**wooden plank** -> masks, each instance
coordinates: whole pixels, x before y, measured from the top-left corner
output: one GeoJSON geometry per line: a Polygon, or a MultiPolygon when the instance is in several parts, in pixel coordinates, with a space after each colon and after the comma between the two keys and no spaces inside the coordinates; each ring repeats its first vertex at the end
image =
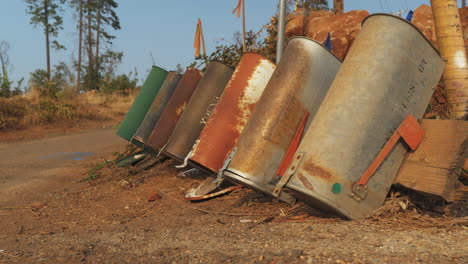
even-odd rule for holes
{"type": "Polygon", "coordinates": [[[415,152],[409,152],[406,156],[398,173],[394,183],[431,196],[435,196],[451,202],[454,198],[454,194],[461,184],[458,179],[466,157],[466,153],[468,130],[468,121],[458,120],[434,120],[426,119],[422,121],[422,125],[425,131],[425,136],[421,144],[415,152]]]}

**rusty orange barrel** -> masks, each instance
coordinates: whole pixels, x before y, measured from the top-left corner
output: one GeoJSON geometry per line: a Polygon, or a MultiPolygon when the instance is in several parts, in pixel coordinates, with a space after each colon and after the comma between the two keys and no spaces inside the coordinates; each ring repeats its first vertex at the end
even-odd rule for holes
{"type": "Polygon", "coordinates": [[[373,14],[364,20],[360,33],[357,37],[319,109],[310,124],[291,162],[286,176],[292,175],[286,186],[299,199],[313,206],[330,210],[351,219],[365,218],[382,205],[397,172],[407,151],[407,146],[400,140],[370,179],[365,185],[356,184],[389,139],[409,114],[418,119],[422,117],[443,71],[445,62],[435,48],[415,26],[401,18],[385,14],[373,14]]]}
{"type": "Polygon", "coordinates": [[[151,133],[155,125],[165,108],[167,104],[182,76],[182,75],[176,72],[172,71],[168,73],[168,74],[158,93],[145,116],[144,120],[143,120],[133,138],[133,141],[137,141],[141,145],[145,143],[148,137],[151,133]]]}
{"type": "MultiPolygon", "coordinates": [[[[311,120],[314,116],[334,79],[338,70],[341,65],[341,61],[323,45],[313,40],[303,37],[298,37],[291,39],[252,115],[236,145],[236,151],[230,164],[224,173],[225,177],[271,195],[275,186],[273,180],[277,182],[280,176],[275,174],[300,124],[304,117],[311,120]]],[[[288,197],[281,196],[280,199],[288,201],[288,197]]]]}
{"type": "Polygon", "coordinates": [[[180,117],[184,111],[187,104],[198,83],[202,77],[202,72],[194,68],[189,68],[185,73],[176,88],[159,119],[154,128],[151,134],[148,138],[145,144],[154,150],[159,151],[167,142],[180,117]]]}
{"type": "Polygon", "coordinates": [[[253,53],[245,53],[242,57],[233,74],[211,116],[206,124],[193,148],[189,157],[191,161],[199,165],[212,171],[217,172],[222,166],[227,156],[232,150],[249,119],[275,68],[275,64],[260,55],[253,53]]]}
{"type": "Polygon", "coordinates": [[[219,62],[210,62],[190,100],[185,110],[175,128],[168,142],[166,147],[163,151],[164,154],[177,160],[182,161],[190,151],[193,145],[199,136],[210,115],[217,103],[224,89],[232,76],[233,70],[229,67],[219,62]]]}

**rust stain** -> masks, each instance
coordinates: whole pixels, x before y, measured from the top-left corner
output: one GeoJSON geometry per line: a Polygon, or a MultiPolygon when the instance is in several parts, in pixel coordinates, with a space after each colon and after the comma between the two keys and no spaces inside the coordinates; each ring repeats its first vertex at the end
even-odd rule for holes
{"type": "Polygon", "coordinates": [[[180,117],[183,112],[185,109],[187,105],[187,101],[185,101],[177,107],[175,111],[175,113],[177,117],[180,117]]]}
{"type": "MultiPolygon", "coordinates": [[[[258,177],[257,181],[267,181],[274,175],[272,169],[279,166],[283,155],[290,143],[303,117],[303,113],[317,103],[314,97],[318,95],[313,91],[315,86],[310,83],[320,83],[320,80],[313,80],[310,73],[316,54],[311,55],[310,46],[318,45],[310,40],[296,39],[291,41],[262,95],[240,137],[237,144],[237,154],[228,167],[244,173],[252,179],[258,177]]],[[[316,69],[325,73],[329,66],[316,69]]]]}
{"type": "Polygon", "coordinates": [[[145,144],[153,149],[158,150],[166,144],[187,104],[198,83],[202,77],[202,73],[198,70],[190,67],[183,76],[168,102],[153,130],[151,134],[148,138],[145,144]]]}
{"type": "Polygon", "coordinates": [[[332,174],[323,168],[317,165],[311,160],[308,160],[304,163],[303,168],[303,169],[313,176],[319,177],[325,179],[330,179],[332,178],[332,174]]]}
{"type": "Polygon", "coordinates": [[[299,179],[306,188],[312,191],[314,190],[314,187],[313,186],[307,178],[301,173],[299,173],[298,176],[299,179]]]}
{"type": "Polygon", "coordinates": [[[256,53],[246,53],[243,56],[212,113],[206,125],[200,135],[199,142],[190,159],[213,171],[217,171],[221,168],[228,153],[232,151],[254,108],[274,69],[274,64],[256,53]],[[268,76],[267,80],[262,80],[260,77],[268,76]]]}

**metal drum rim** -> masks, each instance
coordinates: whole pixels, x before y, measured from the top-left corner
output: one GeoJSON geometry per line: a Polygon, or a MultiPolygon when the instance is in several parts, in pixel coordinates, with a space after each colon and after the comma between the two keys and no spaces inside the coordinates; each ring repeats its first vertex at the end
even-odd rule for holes
{"type": "Polygon", "coordinates": [[[168,71],[161,67],[154,65],[152,65],[152,68],[156,68],[161,70],[167,73],[171,72],[172,71],[168,71]]]}
{"type": "MultiPolygon", "coordinates": [[[[291,188],[291,186],[285,185],[285,188],[291,189],[292,191],[296,193],[300,193],[300,195],[303,195],[313,199],[324,204],[328,207],[333,208],[334,211],[340,215],[345,217],[351,220],[358,219],[360,219],[353,217],[351,213],[350,215],[346,210],[341,207],[340,207],[335,203],[327,198],[326,196],[318,195],[313,195],[303,191],[305,189],[300,186],[298,187],[300,188],[291,188]]],[[[370,215],[364,218],[360,218],[363,219],[367,218],[371,216],[373,211],[378,210],[376,209],[371,211],[370,215]]],[[[307,202],[304,203],[308,204],[307,202]]]]}
{"type": "Polygon", "coordinates": [[[229,180],[235,181],[240,184],[244,185],[244,187],[246,183],[248,188],[259,190],[264,194],[269,195],[267,196],[273,197],[272,192],[273,191],[269,190],[262,185],[260,185],[254,182],[249,179],[244,177],[237,173],[231,170],[227,170],[223,172],[223,175],[229,180]]]}
{"type": "Polygon", "coordinates": [[[250,51],[246,51],[248,52],[243,53],[240,60],[242,60],[242,57],[245,55],[249,54],[254,55],[254,56],[259,58],[262,59],[266,60],[276,66],[277,66],[274,62],[263,56],[255,52],[250,51]]]}
{"type": "Polygon", "coordinates": [[[161,154],[162,154],[168,157],[173,159],[178,162],[183,162],[184,160],[184,158],[178,157],[178,156],[171,153],[167,151],[163,150],[162,149],[161,154]]]}
{"type": "Polygon", "coordinates": [[[430,45],[443,60],[446,61],[446,59],[442,57],[439,51],[427,37],[412,23],[398,16],[393,15],[385,13],[375,13],[368,16],[362,21],[361,26],[363,26],[368,19],[375,16],[386,16],[390,17],[395,18],[409,25],[419,33],[430,45]]]}
{"type": "Polygon", "coordinates": [[[219,60],[215,59],[214,60],[210,60],[206,66],[207,66],[211,63],[216,63],[221,64],[227,67],[232,70],[234,70],[234,68],[219,60]]]}
{"type": "Polygon", "coordinates": [[[201,73],[203,72],[199,69],[195,67],[187,67],[186,70],[182,75],[184,75],[186,73],[190,70],[195,70],[201,73]]]}
{"type": "Polygon", "coordinates": [[[295,36],[289,39],[288,44],[294,39],[305,39],[315,43],[319,45],[323,48],[329,53],[335,57],[340,63],[343,63],[343,60],[338,57],[331,51],[325,46],[321,43],[315,40],[305,36],[295,36]]]}

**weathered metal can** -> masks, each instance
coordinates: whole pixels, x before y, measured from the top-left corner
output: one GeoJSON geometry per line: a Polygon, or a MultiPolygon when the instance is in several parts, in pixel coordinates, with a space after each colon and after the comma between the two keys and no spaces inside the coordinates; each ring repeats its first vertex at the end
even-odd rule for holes
{"type": "Polygon", "coordinates": [[[164,81],[168,73],[167,71],[157,66],[153,66],[147,78],[141,88],[139,93],[135,99],[126,116],[122,122],[116,134],[130,142],[144,118],[153,101],[164,81]]]}
{"type": "Polygon", "coordinates": [[[227,156],[233,149],[237,141],[252,113],[256,104],[259,99],[275,68],[275,64],[260,55],[253,53],[245,53],[242,57],[233,74],[211,116],[206,124],[193,148],[189,157],[192,162],[216,173],[222,166],[227,156]]]}
{"type": "Polygon", "coordinates": [[[167,76],[159,91],[149,109],[145,117],[134,136],[132,142],[138,142],[137,145],[143,145],[152,131],[156,123],[161,115],[174,91],[182,76],[181,74],[173,71],[171,71],[167,76]]]}
{"type": "Polygon", "coordinates": [[[232,76],[233,71],[230,67],[218,62],[210,62],[207,67],[206,71],[200,81],[179,121],[174,129],[165,149],[163,151],[164,154],[177,160],[182,161],[190,151],[201,132],[210,115],[217,103],[224,89],[232,76]]]}
{"type": "Polygon", "coordinates": [[[231,162],[224,173],[225,177],[271,195],[280,177],[276,172],[305,114],[308,114],[309,121],[313,118],[335,77],[342,62],[325,47],[319,43],[304,37],[297,37],[290,40],[284,53],[264,91],[249,121],[243,131],[236,145],[237,150],[231,162]]]}
{"type": "Polygon", "coordinates": [[[182,77],[165,108],[155,126],[151,134],[146,141],[145,145],[158,152],[167,142],[180,117],[184,111],[188,102],[198,83],[202,77],[202,72],[194,68],[189,68],[182,77]]]}
{"type": "Polygon", "coordinates": [[[406,116],[411,115],[416,118],[422,117],[443,71],[445,63],[438,52],[415,26],[401,18],[385,14],[374,14],[365,19],[361,31],[350,50],[327,94],[305,134],[289,167],[289,172],[292,177],[286,185],[287,189],[292,190],[297,198],[311,205],[330,210],[351,219],[368,217],[382,205],[397,172],[407,151],[406,146],[401,141],[397,144],[360,192],[353,188],[406,116]]]}

